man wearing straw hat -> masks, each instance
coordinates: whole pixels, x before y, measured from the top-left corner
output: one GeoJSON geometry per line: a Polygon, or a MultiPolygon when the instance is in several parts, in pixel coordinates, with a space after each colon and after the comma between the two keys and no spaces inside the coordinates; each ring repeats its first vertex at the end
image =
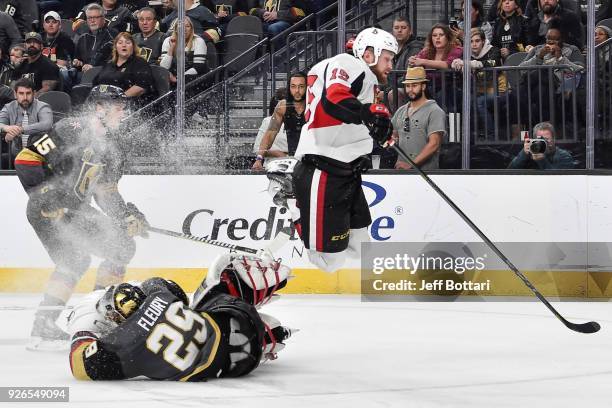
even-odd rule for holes
{"type": "MultiPolygon", "coordinates": [[[[435,100],[428,99],[425,93],[427,81],[426,74],[424,67],[409,67],[405,79],[402,83],[405,85],[405,92],[409,102],[399,107],[392,118],[392,122],[394,130],[393,137],[399,145],[423,170],[439,169],[439,150],[446,132],[446,114],[438,105],[435,100]]],[[[409,169],[412,167],[407,163],[398,159],[395,166],[398,169],[409,169]]]]}

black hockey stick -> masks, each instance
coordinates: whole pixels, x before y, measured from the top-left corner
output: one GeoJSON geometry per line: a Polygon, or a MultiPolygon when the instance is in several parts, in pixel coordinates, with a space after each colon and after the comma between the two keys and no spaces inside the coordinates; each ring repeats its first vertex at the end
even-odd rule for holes
{"type": "Polygon", "coordinates": [[[394,143],[392,146],[402,158],[410,164],[419,174],[446,202],[471,228],[487,245],[523,282],[548,309],[567,327],[574,331],[582,333],[594,333],[600,330],[600,325],[593,321],[581,324],[573,323],[564,318],[517,268],[497,247],[471,220],[439,187],[401,148],[394,143]]]}
{"type": "Polygon", "coordinates": [[[195,236],[190,234],[186,234],[154,227],[149,226],[148,231],[156,233],[163,235],[175,237],[220,247],[234,251],[238,251],[250,254],[257,254],[260,252],[255,249],[237,245],[207,239],[207,238],[195,236]]]}

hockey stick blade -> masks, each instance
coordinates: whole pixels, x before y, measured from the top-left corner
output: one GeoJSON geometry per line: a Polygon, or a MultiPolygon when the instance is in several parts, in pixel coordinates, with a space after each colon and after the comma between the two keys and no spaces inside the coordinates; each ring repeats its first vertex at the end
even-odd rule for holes
{"type": "Polygon", "coordinates": [[[257,254],[260,252],[255,249],[237,245],[226,243],[192,235],[177,232],[149,226],[148,231],[163,235],[175,237],[202,243],[214,246],[216,246],[235,251],[251,254],[257,254]]]}
{"type": "Polygon", "coordinates": [[[587,334],[599,331],[601,327],[597,322],[591,322],[579,324],[570,322],[561,315],[550,303],[533,285],[526,277],[471,220],[442,190],[399,146],[393,144],[391,145],[402,159],[410,164],[419,174],[440,196],[468,225],[484,242],[515,274],[552,313],[568,328],[574,331],[587,334]]]}
{"type": "Polygon", "coordinates": [[[566,320],[564,322],[567,327],[574,331],[582,333],[589,334],[598,332],[601,328],[600,324],[594,321],[589,322],[580,324],[570,322],[566,320]]]}

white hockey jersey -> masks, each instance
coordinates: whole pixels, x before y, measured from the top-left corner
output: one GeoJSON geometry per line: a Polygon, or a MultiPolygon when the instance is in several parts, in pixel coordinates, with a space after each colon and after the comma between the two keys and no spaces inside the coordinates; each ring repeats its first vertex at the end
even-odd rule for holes
{"type": "Polygon", "coordinates": [[[299,158],[307,154],[324,156],[346,163],[353,161],[362,155],[371,153],[373,148],[373,141],[366,126],[362,124],[345,123],[331,116],[324,108],[324,99],[331,103],[336,104],[344,99],[356,97],[361,103],[374,103],[378,84],[378,79],[365,62],[347,54],[340,54],[315,65],[308,73],[308,84],[305,116],[306,122],[302,129],[295,157],[299,158]]]}

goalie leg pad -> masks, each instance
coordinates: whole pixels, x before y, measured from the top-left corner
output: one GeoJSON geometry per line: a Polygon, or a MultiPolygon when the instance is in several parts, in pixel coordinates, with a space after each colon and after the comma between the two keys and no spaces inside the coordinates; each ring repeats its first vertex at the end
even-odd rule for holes
{"type": "Polygon", "coordinates": [[[195,307],[207,301],[208,297],[221,293],[242,299],[253,306],[260,306],[270,302],[275,292],[286,285],[291,269],[276,260],[267,260],[259,257],[230,254],[225,254],[217,257],[210,267],[206,278],[194,293],[191,305],[195,307]]]}

